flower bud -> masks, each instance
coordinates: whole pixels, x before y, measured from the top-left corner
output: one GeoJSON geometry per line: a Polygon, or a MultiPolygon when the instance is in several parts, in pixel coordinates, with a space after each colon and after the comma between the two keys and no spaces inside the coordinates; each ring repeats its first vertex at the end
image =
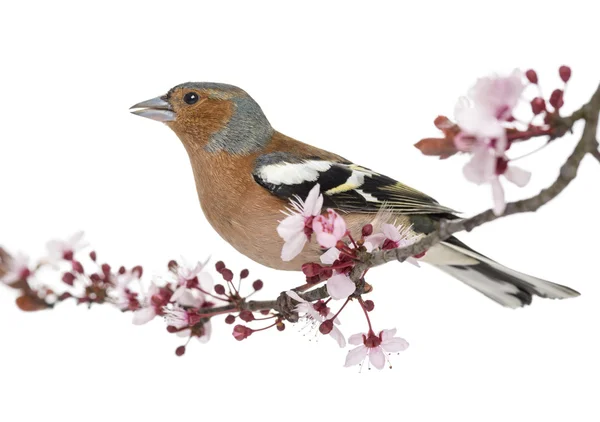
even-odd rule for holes
{"type": "Polygon", "coordinates": [[[72,286],[74,285],[75,275],[69,272],[67,272],[63,275],[62,280],[65,284],[72,286]]]}
{"type": "Polygon", "coordinates": [[[531,99],[531,105],[532,111],[534,115],[537,115],[541,113],[546,110],[545,100],[543,98],[539,97],[535,97],[532,101],[531,99]]]}
{"type": "Polygon", "coordinates": [[[220,273],[222,270],[226,268],[224,262],[222,261],[218,261],[215,265],[216,271],[220,273]]]}
{"type": "Polygon", "coordinates": [[[240,272],[240,279],[242,279],[247,278],[249,274],[249,270],[245,269],[240,272]]]}
{"type": "Polygon", "coordinates": [[[236,325],[233,330],[232,334],[236,340],[240,341],[245,339],[249,337],[253,332],[253,330],[245,326],[241,325],[236,325]]]}
{"type": "Polygon", "coordinates": [[[571,68],[567,66],[563,65],[564,66],[560,66],[559,71],[559,75],[562,81],[566,83],[570,80],[571,74],[571,68]]]}
{"type": "Polygon", "coordinates": [[[563,97],[563,91],[559,89],[555,89],[552,93],[549,100],[550,104],[557,110],[561,108],[564,104],[563,97]]]}
{"type": "Polygon", "coordinates": [[[284,323],[281,321],[279,321],[276,325],[277,330],[280,331],[284,331],[286,327],[284,323]]]}
{"type": "Polygon", "coordinates": [[[186,348],[183,344],[182,346],[177,347],[175,353],[178,356],[183,356],[185,354],[186,348]]]}
{"type": "Polygon", "coordinates": [[[319,329],[320,333],[325,335],[329,334],[332,331],[333,327],[333,321],[329,319],[320,324],[319,329]]]}
{"type": "Polygon", "coordinates": [[[224,268],[221,272],[221,274],[224,280],[228,281],[232,281],[234,276],[233,275],[232,271],[226,268],[224,268]]]}
{"type": "Polygon", "coordinates": [[[242,310],[239,315],[240,319],[241,319],[246,322],[249,322],[255,319],[253,314],[251,311],[247,310],[242,310]]]}
{"type": "Polygon", "coordinates": [[[227,315],[227,317],[225,319],[225,323],[229,324],[233,324],[235,321],[235,316],[230,314],[231,315],[227,315]]]}
{"type": "Polygon", "coordinates": [[[97,256],[97,255],[95,251],[91,251],[89,254],[91,260],[95,262],[96,262],[97,256]]]}
{"type": "Polygon", "coordinates": [[[535,84],[539,83],[538,82],[538,80],[537,73],[532,69],[530,69],[526,71],[525,74],[530,83],[535,84]]]}
{"type": "Polygon", "coordinates": [[[214,287],[214,291],[218,294],[222,295],[225,294],[225,287],[221,284],[216,284],[214,287]]]}
{"type": "Polygon", "coordinates": [[[363,237],[370,236],[373,232],[373,226],[372,224],[368,224],[362,227],[362,235],[363,237]]]}
{"type": "Polygon", "coordinates": [[[261,280],[257,280],[253,282],[252,286],[255,291],[261,290],[263,287],[263,282],[261,280]]]}
{"type": "Polygon", "coordinates": [[[368,300],[364,301],[364,306],[365,310],[369,312],[373,311],[374,307],[375,306],[373,301],[371,300],[368,300]]]}
{"type": "Polygon", "coordinates": [[[73,264],[72,265],[72,269],[76,272],[82,274],[84,273],[84,269],[82,265],[79,261],[74,260],[70,262],[73,264]]]}

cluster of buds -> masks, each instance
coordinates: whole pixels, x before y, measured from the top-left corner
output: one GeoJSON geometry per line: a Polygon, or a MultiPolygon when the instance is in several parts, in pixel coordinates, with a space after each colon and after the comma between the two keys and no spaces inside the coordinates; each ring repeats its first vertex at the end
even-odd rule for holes
{"type": "Polygon", "coordinates": [[[558,71],[564,87],[555,89],[546,100],[540,87],[537,73],[532,69],[523,72],[516,70],[506,77],[493,76],[479,79],[466,96],[460,98],[455,108],[455,123],[444,116],[438,116],[433,124],[444,133],[444,138],[424,138],[414,145],[424,154],[447,158],[459,152],[471,153],[471,159],[464,167],[463,171],[466,178],[476,184],[489,184],[492,189],[495,213],[500,216],[505,209],[504,189],[500,181],[502,177],[520,187],[524,186],[530,181],[531,173],[513,165],[514,158],[508,158],[507,151],[516,143],[540,137],[547,137],[548,142],[564,134],[565,128],[561,121],[560,111],[564,104],[564,94],[566,85],[571,77],[571,69],[567,66],[561,66],[558,71]],[[517,118],[514,113],[519,102],[523,100],[527,83],[537,86],[537,95],[529,101],[531,114],[528,118],[517,118]]]}

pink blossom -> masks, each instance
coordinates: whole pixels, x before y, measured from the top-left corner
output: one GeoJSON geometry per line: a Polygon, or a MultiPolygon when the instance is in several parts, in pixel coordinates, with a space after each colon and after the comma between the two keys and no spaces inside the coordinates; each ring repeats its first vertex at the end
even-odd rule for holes
{"type": "Polygon", "coordinates": [[[5,273],[0,279],[4,283],[9,285],[22,280],[26,280],[31,274],[29,267],[29,258],[26,254],[18,253],[11,259],[7,260],[7,266],[8,267],[4,268],[5,273]]]}
{"type": "Polygon", "coordinates": [[[133,306],[139,306],[137,299],[137,293],[132,292],[129,287],[132,281],[136,280],[139,281],[139,272],[137,271],[128,270],[123,273],[119,273],[111,277],[114,288],[109,290],[110,297],[117,307],[122,310],[131,310],[133,306]]]}
{"type": "Polygon", "coordinates": [[[496,76],[480,78],[469,92],[469,96],[473,99],[476,107],[481,109],[500,120],[506,120],[511,117],[512,111],[517,104],[525,88],[523,74],[519,69],[515,69],[508,77],[500,77],[496,76]]]}
{"type": "MultiPolygon", "coordinates": [[[[334,315],[331,313],[330,309],[323,304],[317,309],[314,304],[305,300],[292,290],[286,292],[287,295],[299,303],[295,306],[295,311],[303,314],[302,317],[304,318],[315,328],[321,323],[327,319],[331,319],[334,315]]],[[[331,331],[328,335],[332,337],[338,344],[342,348],[346,346],[346,341],[344,336],[340,330],[335,326],[340,324],[339,318],[335,318],[333,327],[331,331]]]]}
{"type": "Polygon", "coordinates": [[[49,254],[49,260],[54,263],[56,263],[62,260],[66,260],[71,261],[73,258],[75,253],[87,246],[87,243],[83,241],[84,231],[80,231],[65,240],[52,240],[47,243],[47,247],[49,254]]]}
{"type": "MultiPolygon", "coordinates": [[[[197,262],[196,264],[190,264],[185,261],[177,267],[177,287],[173,294],[171,300],[179,303],[185,306],[193,306],[183,302],[197,301],[200,297],[200,296],[189,291],[201,289],[205,291],[205,292],[211,290],[213,286],[213,280],[210,274],[202,271],[206,263],[197,262]]],[[[202,301],[204,301],[204,297],[202,294],[202,301]]]]}
{"type": "MultiPolygon", "coordinates": [[[[375,233],[366,237],[364,245],[369,252],[375,249],[389,249],[402,248],[412,244],[420,237],[414,233],[411,226],[396,225],[390,224],[382,224],[380,233],[375,233]]],[[[406,261],[414,265],[419,266],[418,262],[415,258],[411,257],[406,259],[406,261]]]]}
{"type": "Polygon", "coordinates": [[[520,187],[525,186],[529,181],[531,177],[531,173],[516,166],[509,166],[509,163],[505,156],[497,156],[493,149],[483,143],[474,150],[472,158],[463,168],[463,173],[468,180],[479,185],[488,183],[491,185],[494,202],[494,213],[499,216],[504,212],[506,205],[504,194],[504,190],[500,181],[500,176],[503,175],[507,180],[520,187]]]}
{"type": "Polygon", "coordinates": [[[347,231],[344,219],[332,209],[327,209],[327,216],[320,215],[313,219],[312,227],[314,232],[316,235],[316,239],[322,248],[332,248],[345,236],[347,231]]]}
{"type": "Polygon", "coordinates": [[[320,187],[317,183],[309,193],[305,201],[298,197],[294,200],[290,201],[292,209],[288,209],[287,217],[280,222],[277,228],[278,235],[284,240],[281,256],[283,261],[290,261],[301,253],[313,230],[312,225],[313,219],[320,214],[323,203],[323,197],[320,193],[320,187]]]}
{"type": "Polygon", "coordinates": [[[136,325],[141,325],[148,322],[158,315],[163,315],[163,308],[168,305],[171,299],[172,293],[169,289],[163,287],[159,287],[153,282],[152,282],[147,292],[142,304],[142,308],[134,312],[133,317],[133,323],[136,325]]]}
{"type": "Polygon", "coordinates": [[[462,151],[472,151],[479,143],[496,143],[495,148],[499,154],[503,154],[508,146],[504,124],[512,116],[513,110],[522,94],[525,87],[523,80],[523,75],[519,70],[515,70],[509,77],[488,77],[479,79],[469,92],[469,97],[459,97],[455,110],[455,120],[461,131],[454,139],[456,147],[462,151]]]}
{"type": "Polygon", "coordinates": [[[336,300],[345,299],[350,295],[354,293],[356,289],[356,285],[347,275],[343,274],[337,274],[329,278],[327,282],[327,289],[328,293],[332,298],[336,300]]]}
{"type": "Polygon", "coordinates": [[[409,345],[405,339],[399,337],[395,337],[396,329],[383,330],[377,335],[372,331],[364,334],[360,333],[352,335],[348,340],[350,344],[359,346],[348,352],[344,366],[348,367],[362,363],[368,357],[372,365],[379,370],[384,368],[387,358],[384,353],[391,353],[403,351],[407,349],[409,345]]]}

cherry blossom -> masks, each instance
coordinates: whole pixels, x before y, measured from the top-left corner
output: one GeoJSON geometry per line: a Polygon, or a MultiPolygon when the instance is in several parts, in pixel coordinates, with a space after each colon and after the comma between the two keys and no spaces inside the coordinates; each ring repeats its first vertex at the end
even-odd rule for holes
{"type": "Polygon", "coordinates": [[[26,254],[18,253],[10,260],[8,262],[7,268],[4,269],[5,273],[0,279],[0,280],[6,284],[12,284],[19,281],[27,279],[31,274],[29,267],[29,258],[26,254]]]}
{"type": "MultiPolygon", "coordinates": [[[[301,297],[295,292],[290,290],[286,292],[287,295],[299,303],[295,307],[296,312],[304,314],[303,317],[307,319],[312,324],[317,325],[328,319],[332,318],[334,316],[328,307],[321,302],[320,306],[315,307],[313,303],[307,301],[301,297]]],[[[329,334],[338,344],[342,348],[346,346],[346,339],[340,330],[335,326],[340,324],[339,318],[335,318],[333,327],[329,334]]]]}
{"type": "Polygon", "coordinates": [[[133,323],[136,325],[142,325],[152,320],[155,316],[164,314],[163,308],[168,304],[171,299],[172,293],[168,288],[158,286],[153,282],[152,282],[146,295],[142,308],[134,312],[133,319],[133,323]]]}
{"type": "Polygon", "coordinates": [[[49,254],[48,258],[52,263],[56,263],[62,260],[66,260],[71,261],[73,258],[75,253],[86,247],[87,243],[83,240],[84,232],[80,231],[65,240],[52,240],[47,243],[47,247],[49,254]]]}
{"type": "Polygon", "coordinates": [[[294,200],[290,201],[292,208],[287,210],[287,217],[280,222],[277,228],[277,232],[284,241],[281,256],[282,260],[289,261],[296,257],[303,249],[307,241],[309,240],[313,230],[313,219],[320,214],[323,203],[323,197],[320,193],[320,187],[317,183],[309,193],[305,201],[298,197],[294,200]]]}
{"type": "Polygon", "coordinates": [[[500,175],[504,176],[507,180],[520,187],[525,186],[529,181],[531,177],[531,173],[525,170],[515,166],[509,166],[509,161],[503,156],[497,157],[493,150],[482,144],[475,149],[472,159],[464,166],[463,173],[468,180],[479,185],[488,183],[491,185],[494,204],[493,210],[496,215],[500,215],[504,212],[506,205],[504,193],[504,189],[500,181],[500,175]]]}
{"type": "Polygon", "coordinates": [[[361,364],[368,357],[371,364],[378,369],[383,369],[387,359],[384,353],[391,353],[403,351],[407,349],[409,345],[405,339],[395,336],[397,330],[395,328],[381,331],[377,336],[372,330],[367,333],[360,333],[352,335],[348,340],[348,344],[357,345],[359,346],[349,351],[346,358],[345,367],[361,364]]]}
{"type": "MultiPolygon", "coordinates": [[[[412,231],[412,226],[405,226],[401,224],[397,225],[385,223],[381,225],[381,232],[372,234],[364,238],[364,247],[370,252],[376,249],[392,249],[406,247],[418,240],[419,236],[412,231]]],[[[411,257],[406,259],[406,261],[418,267],[420,266],[418,262],[415,258],[411,257]]]]}
{"type": "Polygon", "coordinates": [[[176,274],[178,287],[174,292],[171,300],[180,303],[185,306],[194,306],[186,303],[191,301],[194,302],[201,299],[204,300],[202,296],[190,292],[190,289],[193,290],[201,289],[205,292],[211,290],[214,284],[212,277],[209,273],[201,271],[207,264],[198,262],[195,264],[190,264],[183,260],[183,265],[178,265],[176,274]]]}
{"type": "Polygon", "coordinates": [[[319,243],[322,248],[331,248],[335,246],[337,242],[345,236],[347,231],[344,219],[332,209],[327,209],[327,216],[320,215],[313,219],[312,227],[316,237],[317,243],[319,243]]]}

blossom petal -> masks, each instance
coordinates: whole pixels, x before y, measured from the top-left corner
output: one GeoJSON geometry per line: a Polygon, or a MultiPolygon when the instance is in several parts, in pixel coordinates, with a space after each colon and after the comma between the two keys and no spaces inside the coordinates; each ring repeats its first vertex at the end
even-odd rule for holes
{"type": "Polygon", "coordinates": [[[298,214],[294,214],[287,217],[278,224],[277,228],[277,232],[281,238],[287,241],[295,237],[300,233],[304,233],[304,226],[305,222],[304,217],[298,214]]]}
{"type": "Polygon", "coordinates": [[[293,299],[301,303],[309,303],[301,297],[298,293],[292,290],[288,290],[287,292],[286,290],[286,294],[293,299]]]}
{"type": "Polygon", "coordinates": [[[213,279],[211,274],[206,272],[201,272],[197,275],[200,286],[203,290],[208,291],[212,290],[214,284],[213,279]]]}
{"type": "Polygon", "coordinates": [[[339,328],[334,325],[329,335],[337,342],[340,348],[344,348],[346,345],[346,340],[339,328]]]}
{"type": "Polygon", "coordinates": [[[394,337],[397,331],[396,327],[392,329],[388,329],[382,330],[381,335],[382,341],[385,341],[390,339],[394,337]]]}
{"type": "Polygon", "coordinates": [[[396,242],[400,240],[401,240],[401,235],[398,228],[392,224],[383,224],[382,227],[382,232],[385,236],[386,238],[396,242]]]}
{"type": "Polygon", "coordinates": [[[134,312],[132,322],[136,325],[141,325],[145,324],[150,321],[156,316],[156,312],[154,307],[146,307],[134,312]]]}
{"type": "Polygon", "coordinates": [[[318,232],[315,230],[317,244],[318,242],[320,246],[324,248],[330,248],[334,247],[339,239],[334,234],[321,231],[318,232]]]}
{"type": "Polygon", "coordinates": [[[504,194],[504,190],[498,178],[494,178],[491,182],[492,192],[494,203],[494,209],[493,207],[494,214],[498,216],[503,214],[506,207],[505,197],[504,194]]]}
{"type": "Polygon", "coordinates": [[[348,352],[344,366],[347,367],[359,364],[366,358],[367,354],[367,348],[363,345],[361,345],[349,351],[348,352]]]}
{"type": "Polygon", "coordinates": [[[528,184],[531,178],[531,173],[528,171],[515,166],[509,166],[505,172],[504,175],[509,181],[520,187],[523,187],[528,184]]]}
{"type": "Polygon", "coordinates": [[[320,214],[322,209],[323,201],[323,197],[320,193],[320,185],[316,184],[311,190],[308,195],[304,203],[304,207],[303,212],[304,217],[316,216],[320,214]]]}
{"type": "Polygon", "coordinates": [[[330,248],[324,253],[320,256],[320,261],[324,264],[330,265],[334,263],[335,261],[339,259],[340,253],[340,251],[335,247],[331,247],[333,248],[330,248]]]}
{"type": "Polygon", "coordinates": [[[356,345],[363,344],[364,340],[364,334],[362,333],[358,333],[353,335],[348,338],[348,343],[352,345],[356,345]]]}
{"type": "Polygon", "coordinates": [[[198,338],[199,342],[204,344],[208,342],[210,340],[212,332],[212,326],[209,320],[207,322],[203,324],[204,333],[205,334],[199,337],[198,338]]]}
{"type": "Polygon", "coordinates": [[[404,339],[399,337],[395,337],[384,341],[381,343],[381,347],[387,352],[391,353],[403,351],[409,347],[409,343],[404,339]]]}
{"type": "Polygon", "coordinates": [[[299,233],[294,237],[290,239],[285,242],[282,248],[281,259],[284,261],[290,261],[294,258],[301,253],[307,241],[307,236],[303,233],[299,233]]]}
{"type": "Polygon", "coordinates": [[[385,365],[385,355],[382,348],[380,346],[376,347],[370,348],[369,353],[369,357],[370,361],[373,366],[378,369],[382,369],[385,365]]]}
{"type": "Polygon", "coordinates": [[[342,299],[346,299],[350,295],[356,290],[356,286],[352,280],[347,276],[343,274],[337,274],[330,278],[327,282],[327,289],[328,293],[333,299],[337,300],[342,299]]]}

